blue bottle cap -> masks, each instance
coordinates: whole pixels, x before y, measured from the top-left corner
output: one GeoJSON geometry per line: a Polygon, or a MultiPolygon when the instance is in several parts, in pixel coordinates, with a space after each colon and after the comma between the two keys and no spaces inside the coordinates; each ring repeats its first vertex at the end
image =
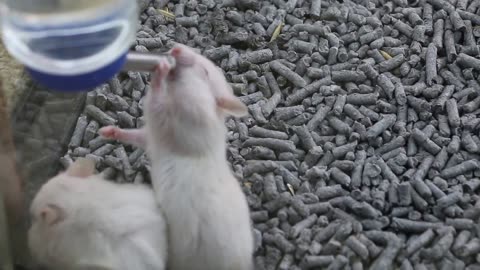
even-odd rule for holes
{"type": "Polygon", "coordinates": [[[128,51],[127,51],[111,63],[96,70],[87,73],[75,75],[58,75],[44,72],[27,67],[26,69],[34,80],[46,87],[52,90],[66,92],[71,92],[88,91],[108,81],[120,71],[125,64],[128,51]]]}

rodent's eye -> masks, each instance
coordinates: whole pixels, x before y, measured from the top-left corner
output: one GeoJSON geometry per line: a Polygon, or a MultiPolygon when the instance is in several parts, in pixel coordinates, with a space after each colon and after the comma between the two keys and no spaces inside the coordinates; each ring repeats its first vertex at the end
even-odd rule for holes
{"type": "Polygon", "coordinates": [[[210,76],[209,75],[208,70],[206,68],[202,68],[204,72],[206,77],[210,76]]]}

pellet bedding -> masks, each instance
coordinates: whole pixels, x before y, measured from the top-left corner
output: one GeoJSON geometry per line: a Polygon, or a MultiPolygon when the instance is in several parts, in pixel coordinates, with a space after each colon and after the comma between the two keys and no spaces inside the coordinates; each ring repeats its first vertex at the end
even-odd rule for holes
{"type": "MultiPolygon", "coordinates": [[[[480,196],[480,136],[480,0],[337,0],[277,0],[265,1],[243,0],[160,0],[140,2],[142,12],[134,50],[140,51],[163,52],[177,41],[196,48],[222,68],[234,91],[249,108],[250,116],[240,119],[228,119],[228,159],[248,198],[255,235],[255,261],[258,269],[274,270],[323,269],[480,269],[480,196]]],[[[105,177],[121,182],[149,182],[149,162],[142,150],[98,137],[97,131],[102,126],[114,124],[126,129],[144,126],[143,110],[145,94],[150,88],[148,74],[128,72],[87,94],[85,112],[78,120],[66,154],[60,161],[66,167],[77,157],[84,156],[94,159],[105,177]]]]}

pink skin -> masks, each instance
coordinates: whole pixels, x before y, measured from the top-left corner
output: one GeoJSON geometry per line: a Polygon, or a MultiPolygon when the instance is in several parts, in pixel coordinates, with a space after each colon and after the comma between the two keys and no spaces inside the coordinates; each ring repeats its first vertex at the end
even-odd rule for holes
{"type": "Polygon", "coordinates": [[[145,149],[146,142],[145,137],[145,131],[142,129],[123,129],[113,126],[108,126],[100,129],[99,134],[104,137],[116,140],[130,144],[140,148],[145,149]]]}
{"type": "Polygon", "coordinates": [[[155,89],[160,90],[164,87],[161,87],[162,83],[166,78],[169,74],[170,76],[171,67],[169,63],[166,59],[163,59],[158,65],[153,74],[152,79],[152,89],[155,89]]]}

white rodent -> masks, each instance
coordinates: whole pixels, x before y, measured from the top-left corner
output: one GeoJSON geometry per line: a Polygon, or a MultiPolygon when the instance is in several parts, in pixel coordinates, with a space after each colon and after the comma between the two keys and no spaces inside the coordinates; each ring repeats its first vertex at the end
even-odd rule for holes
{"type": "Polygon", "coordinates": [[[225,119],[228,115],[243,116],[247,114],[247,108],[234,94],[223,73],[214,63],[186,46],[177,44],[168,53],[177,60],[174,69],[166,60],[161,62],[152,77],[152,87],[146,98],[145,107],[145,127],[137,130],[126,130],[111,126],[100,129],[101,135],[145,148],[150,159],[152,167],[152,182],[158,203],[166,217],[169,243],[169,253],[167,262],[169,270],[253,270],[253,235],[247,201],[239,183],[230,170],[226,157],[226,134],[225,119]]]}
{"type": "Polygon", "coordinates": [[[35,262],[40,266],[53,270],[84,270],[88,269],[121,270],[161,270],[166,269],[167,247],[167,236],[165,220],[156,202],[153,190],[147,186],[136,184],[117,184],[103,179],[95,174],[94,163],[88,159],[78,158],[66,171],[59,174],[44,184],[36,195],[31,206],[32,225],[28,233],[28,242],[30,251],[35,262]]]}

